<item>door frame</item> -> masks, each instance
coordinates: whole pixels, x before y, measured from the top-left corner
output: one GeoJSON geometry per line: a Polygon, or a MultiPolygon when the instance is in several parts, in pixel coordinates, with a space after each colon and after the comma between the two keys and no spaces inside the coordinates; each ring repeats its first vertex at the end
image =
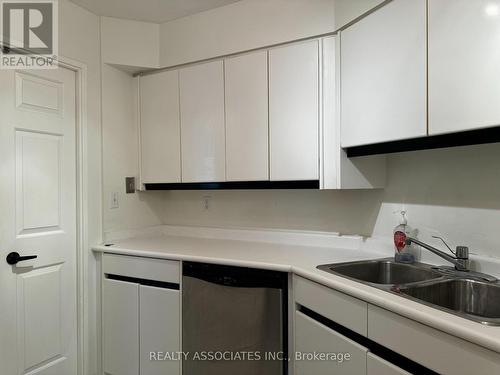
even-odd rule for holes
{"type": "Polygon", "coordinates": [[[88,197],[87,184],[88,180],[87,143],[87,64],[62,56],[58,56],[58,65],[75,73],[75,83],[76,111],[75,115],[76,135],[76,223],[76,275],[77,321],[77,375],[84,375],[89,368],[88,357],[89,344],[88,333],[89,312],[86,308],[89,300],[88,287],[88,258],[87,253],[88,245],[88,197]]]}

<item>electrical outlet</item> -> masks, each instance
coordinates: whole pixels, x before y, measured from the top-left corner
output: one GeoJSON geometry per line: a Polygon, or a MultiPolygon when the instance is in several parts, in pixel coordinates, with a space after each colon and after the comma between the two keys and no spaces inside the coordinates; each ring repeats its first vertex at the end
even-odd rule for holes
{"type": "Polygon", "coordinates": [[[213,197],[209,196],[203,196],[202,200],[203,208],[206,211],[208,211],[210,207],[211,199],[213,197]]]}
{"type": "Polygon", "coordinates": [[[109,208],[111,209],[115,209],[119,208],[119,193],[117,192],[111,192],[110,195],[109,208]]]}

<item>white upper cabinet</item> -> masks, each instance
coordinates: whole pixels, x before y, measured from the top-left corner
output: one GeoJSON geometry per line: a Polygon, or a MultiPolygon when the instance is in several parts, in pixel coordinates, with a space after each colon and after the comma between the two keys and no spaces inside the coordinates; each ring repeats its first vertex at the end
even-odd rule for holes
{"type": "Polygon", "coordinates": [[[429,131],[431,135],[495,126],[500,125],[500,0],[429,0],[429,131]]]}
{"type": "Polygon", "coordinates": [[[179,93],[179,86],[178,71],[168,71],[157,74],[140,77],[140,129],[141,151],[141,177],[142,183],[176,183],[181,181],[180,138],[179,93]]]}
{"type": "Polygon", "coordinates": [[[284,180],[315,180],[319,179],[319,68],[319,44],[317,40],[276,48],[269,51],[269,83],[270,155],[270,179],[275,181],[284,180]]]}
{"type": "Polygon", "coordinates": [[[244,181],[269,180],[268,161],[268,88],[267,51],[259,51],[225,60],[225,91],[226,125],[226,180],[231,181],[244,181]]]}
{"type": "Polygon", "coordinates": [[[342,148],[419,137],[427,135],[426,50],[426,0],[394,0],[341,32],[341,140],[342,148]]]}
{"type": "Polygon", "coordinates": [[[182,182],[219,182],[225,180],[225,138],[224,105],[224,84],[223,61],[215,61],[185,68],[180,70],[180,94],[182,169],[182,182]]]}

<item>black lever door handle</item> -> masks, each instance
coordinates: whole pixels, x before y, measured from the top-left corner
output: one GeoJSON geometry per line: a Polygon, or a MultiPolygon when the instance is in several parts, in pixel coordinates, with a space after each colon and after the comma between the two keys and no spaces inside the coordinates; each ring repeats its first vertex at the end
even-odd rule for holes
{"type": "Polygon", "coordinates": [[[23,261],[37,258],[37,255],[25,256],[20,256],[20,254],[16,252],[12,252],[7,255],[6,260],[9,265],[14,265],[21,261],[23,261]]]}

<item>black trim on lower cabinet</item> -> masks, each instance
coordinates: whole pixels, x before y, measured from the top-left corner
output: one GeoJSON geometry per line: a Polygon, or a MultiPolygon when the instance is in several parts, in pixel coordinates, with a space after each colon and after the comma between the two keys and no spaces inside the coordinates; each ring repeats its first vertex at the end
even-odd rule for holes
{"type": "Polygon", "coordinates": [[[179,284],[160,281],[131,277],[119,275],[111,274],[106,274],[105,276],[107,279],[126,282],[138,284],[146,286],[158,287],[159,288],[175,290],[180,290],[179,284]]]}
{"type": "Polygon", "coordinates": [[[412,374],[425,375],[439,375],[439,373],[433,371],[397,353],[373,341],[368,338],[357,333],[301,305],[297,305],[300,312],[314,320],[331,329],[351,340],[368,349],[370,352],[379,357],[412,374]]]}
{"type": "Polygon", "coordinates": [[[394,141],[361,146],[356,146],[345,148],[346,153],[348,157],[355,157],[373,155],[433,149],[484,144],[500,142],[500,127],[492,127],[483,129],[473,130],[454,133],[430,136],[418,138],[394,141]]]}
{"type": "Polygon", "coordinates": [[[242,190],[277,189],[319,189],[319,180],[298,180],[296,181],[244,181],[224,182],[190,183],[145,183],[145,190],[242,190]]]}

